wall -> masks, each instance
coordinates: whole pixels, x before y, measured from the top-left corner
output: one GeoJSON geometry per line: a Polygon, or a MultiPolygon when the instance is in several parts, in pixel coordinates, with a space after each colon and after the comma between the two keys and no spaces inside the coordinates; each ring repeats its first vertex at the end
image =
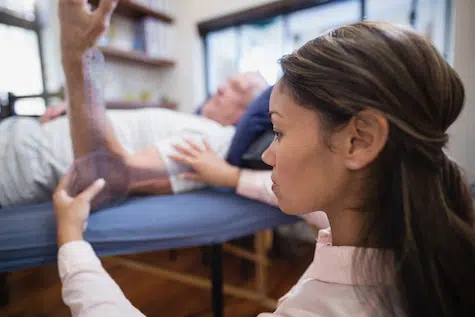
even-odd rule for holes
{"type": "Polygon", "coordinates": [[[465,170],[468,178],[471,183],[475,181],[475,132],[474,128],[475,116],[475,63],[474,59],[475,53],[475,38],[472,31],[475,30],[475,1],[471,0],[454,0],[454,40],[453,63],[454,67],[460,75],[465,86],[466,98],[465,108],[461,116],[454,124],[449,131],[450,136],[449,149],[449,153],[465,170]]]}

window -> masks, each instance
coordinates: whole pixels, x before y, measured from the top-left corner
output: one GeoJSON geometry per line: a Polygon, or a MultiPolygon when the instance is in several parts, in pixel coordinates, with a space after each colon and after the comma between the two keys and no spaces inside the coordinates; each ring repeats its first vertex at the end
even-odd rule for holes
{"type": "Polygon", "coordinates": [[[447,18],[447,11],[451,1],[443,0],[395,0],[389,1],[371,0],[367,0],[367,18],[370,20],[380,20],[414,27],[419,32],[425,35],[431,39],[442,54],[446,56],[450,49],[447,45],[447,39],[450,27],[447,18]],[[413,15],[413,21],[411,21],[411,15],[413,15]]]}
{"type": "Polygon", "coordinates": [[[450,34],[451,30],[450,25],[450,12],[451,0],[419,0],[415,25],[416,30],[430,38],[447,59],[451,49],[450,44],[450,34]]]}
{"type": "Polygon", "coordinates": [[[21,18],[31,21],[35,21],[35,0],[0,0],[0,8],[7,11],[12,14],[21,18]]]}
{"type": "Polygon", "coordinates": [[[210,87],[213,87],[213,93],[220,83],[221,83],[231,74],[238,72],[238,60],[237,56],[239,55],[238,50],[238,29],[232,27],[221,31],[212,33],[205,39],[208,53],[206,57],[209,62],[209,66],[207,69],[207,76],[209,79],[209,83],[210,87]]]}
{"type": "Polygon", "coordinates": [[[411,26],[410,16],[412,9],[412,0],[393,0],[389,1],[373,0],[366,0],[367,12],[366,19],[371,20],[386,21],[407,26],[411,26]]]}
{"type": "Polygon", "coordinates": [[[274,82],[277,78],[279,70],[277,60],[285,53],[284,21],[283,17],[281,16],[275,18],[263,21],[257,24],[243,25],[240,30],[239,45],[240,52],[238,60],[238,72],[252,71],[259,70],[268,82],[274,82]]]}
{"type": "MultiPolygon", "coordinates": [[[[39,29],[36,22],[35,9],[35,0],[0,0],[0,45],[2,49],[0,51],[0,93],[4,95],[9,92],[16,96],[37,95],[42,95],[44,92],[44,86],[41,59],[39,37],[39,29]]],[[[41,115],[45,109],[45,99],[41,97],[33,98],[18,99],[15,103],[13,111],[19,115],[41,115]]]]}
{"type": "Polygon", "coordinates": [[[291,49],[293,50],[298,48],[310,40],[327,31],[347,24],[358,22],[361,18],[360,11],[360,0],[352,0],[350,1],[341,1],[319,6],[290,14],[288,17],[288,23],[290,35],[291,49]]]}
{"type": "Polygon", "coordinates": [[[221,28],[215,31],[211,30],[204,34],[207,75],[207,91],[210,95],[215,92],[218,85],[231,75],[239,72],[256,70],[261,72],[270,84],[274,83],[279,75],[280,68],[277,60],[283,55],[288,53],[321,34],[333,28],[359,21],[364,17],[370,20],[382,20],[414,27],[418,31],[430,37],[442,53],[446,54],[450,49],[447,44],[450,26],[447,12],[450,8],[451,0],[393,0],[389,1],[375,0],[341,0],[325,1],[321,0],[300,10],[286,13],[282,13],[262,19],[255,19],[251,22],[240,16],[244,23],[237,23],[228,17],[233,25],[227,28],[221,28]]]}

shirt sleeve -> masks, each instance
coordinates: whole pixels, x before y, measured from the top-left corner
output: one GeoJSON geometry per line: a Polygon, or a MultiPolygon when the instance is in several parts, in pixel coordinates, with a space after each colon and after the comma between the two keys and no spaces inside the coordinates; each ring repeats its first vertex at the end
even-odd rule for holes
{"type": "Polygon", "coordinates": [[[62,246],[58,253],[58,265],[59,273],[62,283],[62,297],[64,302],[70,309],[73,317],[125,316],[136,317],[144,315],[134,307],[124,295],[120,288],[104,269],[99,259],[96,255],[90,244],[84,241],[73,241],[62,246]]]}
{"type": "Polygon", "coordinates": [[[238,185],[236,190],[238,194],[245,197],[263,202],[273,206],[277,206],[277,199],[275,195],[272,190],[271,171],[261,171],[242,169],[240,175],[238,185]]]}

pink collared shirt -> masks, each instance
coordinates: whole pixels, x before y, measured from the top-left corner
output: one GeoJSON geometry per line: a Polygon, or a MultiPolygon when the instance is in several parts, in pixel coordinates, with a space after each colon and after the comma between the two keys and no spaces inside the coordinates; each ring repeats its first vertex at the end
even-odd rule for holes
{"type": "MultiPolygon", "coordinates": [[[[278,307],[274,313],[262,313],[258,317],[334,317],[373,316],[374,310],[371,300],[363,305],[357,297],[355,290],[369,285],[354,285],[351,274],[352,259],[356,247],[333,247],[330,230],[320,230],[313,261],[296,285],[285,295],[279,300],[278,307]]],[[[84,241],[74,241],[62,246],[58,253],[58,265],[59,273],[63,286],[62,291],[63,301],[70,307],[73,317],[126,317],[145,316],[127,300],[119,287],[103,268],[101,263],[90,244],[84,241]]],[[[271,188],[270,172],[249,171],[243,170],[241,175],[237,192],[241,195],[274,205],[278,205],[271,188]]],[[[317,212],[304,217],[307,221],[320,228],[329,224],[325,214],[317,212]]]]}
{"type": "MultiPolygon", "coordinates": [[[[274,313],[262,313],[257,317],[352,317],[357,316],[362,317],[378,315],[374,310],[374,302],[375,296],[371,296],[371,290],[375,288],[370,284],[355,285],[352,280],[352,257],[357,248],[353,247],[336,247],[331,245],[331,234],[329,229],[320,231],[313,261],[304,274],[293,288],[279,300],[278,307],[274,313]],[[368,301],[362,304],[356,293],[356,287],[363,288],[368,296],[368,301]]],[[[75,241],[65,244],[60,248],[58,256],[58,265],[60,277],[63,284],[62,294],[64,303],[70,307],[73,317],[130,317],[145,316],[131,304],[114,281],[103,268],[90,244],[84,241],[75,241]]]]}

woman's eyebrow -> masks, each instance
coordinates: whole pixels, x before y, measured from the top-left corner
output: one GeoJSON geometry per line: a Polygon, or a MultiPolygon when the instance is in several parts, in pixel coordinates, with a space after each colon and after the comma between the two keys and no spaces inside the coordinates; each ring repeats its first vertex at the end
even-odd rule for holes
{"type": "Polygon", "coordinates": [[[284,117],[279,113],[276,111],[269,111],[268,115],[270,119],[271,117],[272,119],[272,115],[274,115],[274,114],[282,118],[284,117]]]}

